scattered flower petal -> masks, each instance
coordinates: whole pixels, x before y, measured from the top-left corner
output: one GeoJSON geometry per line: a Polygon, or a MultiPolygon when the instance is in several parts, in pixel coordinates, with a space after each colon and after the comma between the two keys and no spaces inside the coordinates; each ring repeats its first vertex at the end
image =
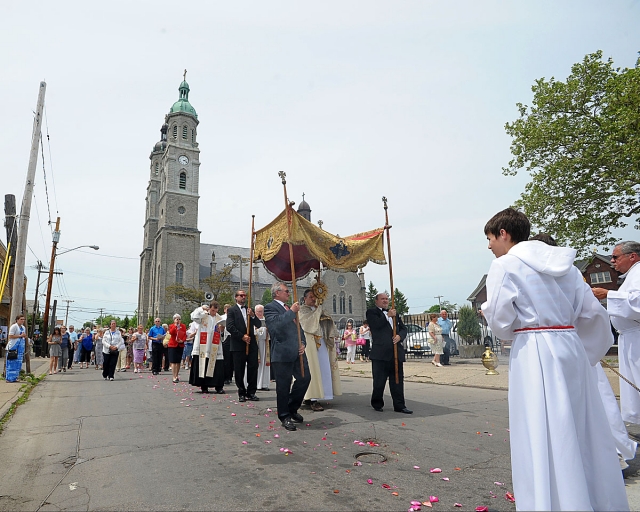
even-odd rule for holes
{"type": "Polygon", "coordinates": [[[445,481],[449,481],[451,480],[447,477],[443,477],[442,480],[445,481]]]}
{"type": "Polygon", "coordinates": [[[243,446],[244,445],[248,444],[247,441],[242,441],[243,446]]]}
{"type": "Polygon", "coordinates": [[[505,499],[506,499],[511,502],[515,502],[515,499],[513,494],[509,492],[508,491],[505,495],[505,499]]]}
{"type": "Polygon", "coordinates": [[[385,483],[386,484],[383,484],[380,486],[386,489],[390,489],[391,487],[390,485],[385,483]]]}
{"type": "Polygon", "coordinates": [[[337,494],[339,493],[339,489],[338,491],[337,489],[333,491],[336,495],[337,494]]]}
{"type": "Polygon", "coordinates": [[[479,506],[474,510],[477,512],[488,512],[488,507],[486,506],[479,506]]]}
{"type": "Polygon", "coordinates": [[[427,501],[422,503],[424,504],[423,505],[427,507],[432,508],[432,506],[431,502],[427,501]]]}
{"type": "Polygon", "coordinates": [[[413,466],[413,469],[420,469],[420,466],[413,466]]]}
{"type": "Polygon", "coordinates": [[[458,503],[454,503],[454,507],[462,507],[462,504],[458,503]]]}
{"type": "Polygon", "coordinates": [[[462,469],[458,467],[455,467],[454,470],[459,471],[462,469]]]}
{"type": "Polygon", "coordinates": [[[432,496],[434,495],[430,496],[429,497],[429,501],[430,503],[434,503],[439,502],[439,498],[436,496],[432,496]]]}
{"type": "Polygon", "coordinates": [[[373,484],[373,480],[372,479],[368,479],[367,482],[367,483],[371,485],[373,484]]]}
{"type": "Polygon", "coordinates": [[[276,435],[275,433],[274,438],[279,438],[280,437],[277,433],[276,435]]]}
{"type": "Polygon", "coordinates": [[[401,426],[405,426],[407,425],[403,422],[402,421],[401,426]]]}
{"type": "Polygon", "coordinates": [[[422,504],[421,502],[416,500],[412,500],[411,503],[412,506],[416,507],[420,507],[422,504]]]}
{"type": "Polygon", "coordinates": [[[392,495],[395,496],[399,496],[399,493],[397,492],[392,492],[392,495]]]}
{"type": "Polygon", "coordinates": [[[231,413],[231,416],[234,417],[236,416],[236,413],[231,413]]]}
{"type": "Polygon", "coordinates": [[[431,468],[430,471],[430,473],[440,473],[443,471],[439,468],[431,468]]]}
{"type": "Polygon", "coordinates": [[[498,482],[497,481],[493,483],[496,484],[494,485],[500,486],[504,485],[504,483],[498,482]]]}

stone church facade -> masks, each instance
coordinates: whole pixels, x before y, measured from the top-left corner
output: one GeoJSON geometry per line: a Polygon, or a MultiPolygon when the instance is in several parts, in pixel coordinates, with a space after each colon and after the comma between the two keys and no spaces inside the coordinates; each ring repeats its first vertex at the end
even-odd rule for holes
{"type": "MultiPolygon", "coordinates": [[[[161,137],[150,154],[150,171],[146,197],[143,248],[140,257],[138,320],[144,324],[152,317],[168,318],[183,308],[165,295],[166,287],[176,283],[195,288],[201,288],[201,280],[231,264],[233,288],[248,288],[249,280],[248,260],[240,269],[239,258],[249,259],[250,248],[201,243],[198,227],[199,174],[200,166],[197,137],[198,115],[189,101],[190,88],[185,79],[179,86],[179,98],[170,109],[161,128],[161,137]]],[[[366,300],[364,273],[340,273],[332,271],[323,271],[321,279],[327,285],[328,293],[324,305],[341,329],[349,318],[359,323],[365,318],[366,300]]],[[[276,279],[261,265],[254,265],[252,279],[252,302],[258,303],[264,292],[276,279]]],[[[315,281],[315,274],[298,281],[298,296],[315,281]]],[[[311,221],[311,210],[304,198],[297,211],[311,221]]]]}

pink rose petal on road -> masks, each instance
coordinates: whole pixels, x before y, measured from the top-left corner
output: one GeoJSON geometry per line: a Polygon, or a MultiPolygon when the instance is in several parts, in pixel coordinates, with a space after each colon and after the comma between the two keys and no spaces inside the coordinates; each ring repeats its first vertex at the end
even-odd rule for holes
{"type": "Polygon", "coordinates": [[[412,506],[417,507],[415,506],[420,507],[422,504],[422,502],[416,500],[412,500],[411,503],[412,506]]]}
{"type": "Polygon", "coordinates": [[[243,446],[244,445],[248,444],[247,441],[242,441],[243,446]]]}
{"type": "Polygon", "coordinates": [[[474,510],[477,512],[488,512],[488,507],[486,506],[479,506],[474,510]]]}
{"type": "Polygon", "coordinates": [[[431,508],[432,508],[432,503],[428,501],[424,501],[426,502],[423,502],[423,506],[425,506],[431,508]]]}
{"type": "Polygon", "coordinates": [[[505,499],[511,502],[515,502],[515,499],[513,494],[509,492],[508,491],[505,495],[505,499]]]}
{"type": "Polygon", "coordinates": [[[462,507],[462,504],[458,503],[454,503],[454,507],[462,507]]]}
{"type": "Polygon", "coordinates": [[[442,480],[444,481],[448,481],[451,480],[447,477],[443,477],[442,480]]]}
{"type": "Polygon", "coordinates": [[[390,485],[385,483],[386,484],[383,484],[380,486],[386,489],[390,489],[391,487],[390,485]]]}
{"type": "Polygon", "coordinates": [[[439,498],[436,496],[429,496],[429,501],[430,503],[434,503],[439,502],[439,498]]]}
{"type": "Polygon", "coordinates": [[[420,469],[420,466],[413,466],[413,469],[420,469]]]}
{"type": "Polygon", "coordinates": [[[367,483],[371,485],[373,484],[373,480],[372,479],[368,479],[367,482],[367,483]]]}
{"type": "Polygon", "coordinates": [[[236,416],[236,413],[231,413],[231,416],[234,417],[236,416]]]}
{"type": "Polygon", "coordinates": [[[280,437],[277,433],[276,435],[275,433],[274,438],[279,438],[280,437]]]}
{"type": "Polygon", "coordinates": [[[443,471],[439,468],[431,468],[430,471],[430,473],[440,473],[443,471]]]}

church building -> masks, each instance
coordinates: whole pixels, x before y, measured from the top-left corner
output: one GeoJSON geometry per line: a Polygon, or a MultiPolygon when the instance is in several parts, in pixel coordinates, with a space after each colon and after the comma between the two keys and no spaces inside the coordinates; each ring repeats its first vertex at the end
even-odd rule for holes
{"type": "MultiPolygon", "coordinates": [[[[198,226],[198,215],[200,152],[197,136],[198,116],[189,99],[190,89],[185,77],[179,87],[179,98],[170,109],[160,130],[161,136],[150,154],[150,170],[146,196],[143,248],[140,257],[138,319],[144,326],[150,317],[169,318],[183,307],[165,295],[166,287],[175,283],[194,288],[202,288],[202,280],[226,266],[232,266],[232,288],[248,289],[250,249],[216,244],[201,244],[198,226]]],[[[349,318],[359,325],[365,316],[366,300],[364,273],[342,273],[331,271],[323,271],[321,279],[327,286],[328,292],[324,306],[341,329],[349,318]]],[[[276,279],[261,264],[253,266],[252,279],[252,302],[256,303],[276,279]]],[[[313,273],[298,282],[298,294],[301,299],[303,291],[316,281],[313,273]]],[[[311,222],[311,208],[304,198],[296,211],[311,222]]]]}

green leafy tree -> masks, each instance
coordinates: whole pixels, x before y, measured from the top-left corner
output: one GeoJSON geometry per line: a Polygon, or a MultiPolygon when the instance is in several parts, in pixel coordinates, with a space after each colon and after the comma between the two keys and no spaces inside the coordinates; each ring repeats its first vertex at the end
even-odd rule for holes
{"type": "Polygon", "coordinates": [[[513,157],[502,171],[506,175],[514,175],[523,170],[532,175],[515,207],[523,209],[536,229],[550,233],[561,243],[567,243],[584,255],[594,246],[610,247],[619,240],[612,235],[612,230],[625,227],[633,216],[636,229],[640,227],[640,205],[638,199],[640,177],[640,58],[633,69],[614,68],[612,59],[603,61],[601,51],[597,51],[572,66],[571,73],[565,81],[538,79],[532,87],[533,98],[531,107],[518,103],[519,119],[505,125],[506,133],[512,137],[511,152],[513,157]]]}
{"type": "Polygon", "coordinates": [[[476,312],[472,306],[462,306],[458,312],[458,321],[456,327],[458,335],[470,345],[474,342],[478,343],[482,336],[478,317],[476,312]]]}
{"type": "Polygon", "coordinates": [[[370,281],[366,291],[366,305],[367,309],[369,309],[375,307],[375,299],[377,294],[379,293],[377,289],[373,284],[371,281],[370,281]]]}
{"type": "Polygon", "coordinates": [[[202,304],[205,299],[204,296],[204,291],[194,288],[185,286],[179,283],[175,283],[165,288],[165,300],[168,302],[176,301],[184,307],[192,307],[193,309],[202,304]]]}
{"type": "Polygon", "coordinates": [[[221,303],[230,302],[225,298],[233,297],[234,290],[232,288],[232,283],[231,281],[233,266],[225,266],[222,270],[214,272],[213,274],[202,280],[202,282],[205,288],[211,291],[214,297],[214,299],[221,303]]]}
{"type": "Polygon", "coordinates": [[[95,325],[101,325],[105,327],[109,326],[111,321],[115,319],[117,327],[122,327],[122,319],[119,317],[112,315],[106,315],[101,318],[99,316],[94,322],[95,325]]]}
{"type": "Polygon", "coordinates": [[[425,313],[440,313],[443,308],[450,313],[458,310],[457,304],[445,300],[440,303],[435,304],[428,309],[425,313]]]}
{"type": "Polygon", "coordinates": [[[124,329],[128,329],[131,325],[131,322],[127,314],[122,322],[122,326],[124,329]]]}
{"type": "Polygon", "coordinates": [[[394,305],[398,315],[402,316],[409,312],[409,307],[405,295],[396,287],[394,295],[394,305]]]}
{"type": "Polygon", "coordinates": [[[263,306],[269,303],[273,300],[271,290],[272,289],[268,288],[263,292],[262,297],[260,302],[263,306]]]}

